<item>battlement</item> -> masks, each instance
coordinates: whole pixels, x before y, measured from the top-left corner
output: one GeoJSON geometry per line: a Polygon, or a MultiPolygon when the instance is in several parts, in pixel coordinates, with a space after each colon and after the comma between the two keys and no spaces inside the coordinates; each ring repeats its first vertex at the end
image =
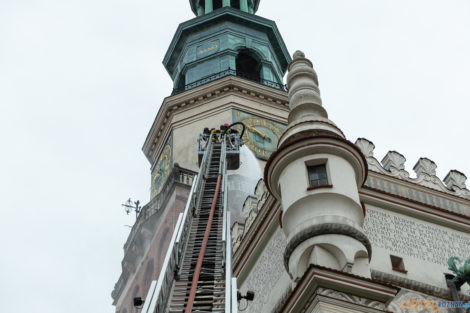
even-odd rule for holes
{"type": "Polygon", "coordinates": [[[446,193],[465,198],[470,199],[470,190],[467,189],[466,184],[467,177],[462,173],[456,170],[451,170],[442,181],[439,177],[437,177],[436,172],[437,166],[435,162],[425,157],[420,158],[414,166],[413,169],[416,175],[414,179],[405,169],[406,158],[400,153],[395,151],[389,151],[380,163],[374,156],[375,145],[367,139],[363,138],[359,138],[355,143],[360,149],[366,157],[369,166],[369,170],[388,175],[446,193]]]}

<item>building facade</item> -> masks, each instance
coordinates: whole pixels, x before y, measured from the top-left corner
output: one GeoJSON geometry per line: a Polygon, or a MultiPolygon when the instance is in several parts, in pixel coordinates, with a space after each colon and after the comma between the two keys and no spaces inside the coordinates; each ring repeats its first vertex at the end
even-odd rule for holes
{"type": "MultiPolygon", "coordinates": [[[[190,0],[190,6],[196,17],[178,27],[163,62],[174,84],[173,92],[163,102],[143,146],[143,151],[151,165],[151,200],[142,210],[125,244],[121,275],[112,294],[117,313],[139,312],[133,304],[133,298],[147,296],[152,281],[157,280],[179,215],[184,210],[198,167],[198,135],[206,128],[216,128],[225,123],[242,122],[246,127],[240,170],[228,172],[229,206],[232,217],[233,274],[242,295],[250,291],[256,293],[253,301],[240,300],[239,310],[251,312],[451,312],[456,309],[437,307],[438,302],[454,299],[444,274],[448,272],[448,258],[455,256],[464,259],[470,257],[470,192],[466,187],[464,174],[452,170],[442,182],[436,175],[436,163],[423,157],[414,166],[415,178],[405,171],[405,156],[391,150],[380,163],[374,156],[374,143],[362,138],[350,143],[340,128],[331,121],[321,100],[317,76],[310,61],[299,51],[291,58],[274,22],[256,15],[260,0],[190,0]],[[282,82],[288,70],[287,89],[282,82]]],[[[463,285],[459,294],[460,300],[469,301],[468,286],[463,285]]]]}

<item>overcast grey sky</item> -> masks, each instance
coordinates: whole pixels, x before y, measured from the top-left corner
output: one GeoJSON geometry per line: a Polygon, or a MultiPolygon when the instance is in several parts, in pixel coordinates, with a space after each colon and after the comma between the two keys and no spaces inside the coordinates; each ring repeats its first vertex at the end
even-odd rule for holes
{"type": "MultiPolygon", "coordinates": [[[[0,159],[0,247],[0,311],[7,313],[85,313],[113,313],[110,294],[119,276],[124,243],[130,230],[124,225],[133,223],[133,217],[127,217],[119,206],[130,196],[146,203],[149,199],[149,166],[140,149],[164,96],[170,95],[172,84],[161,62],[178,24],[193,17],[187,0],[113,0],[0,0],[0,137],[2,144],[0,159]]],[[[314,63],[319,76],[324,103],[332,119],[353,142],[358,137],[365,137],[377,144],[376,155],[380,161],[388,150],[396,150],[405,155],[409,172],[420,157],[426,156],[436,161],[441,179],[452,168],[470,175],[468,135],[470,95],[470,0],[262,0],[258,14],[276,21],[291,54],[297,49],[303,50],[314,63]]]]}

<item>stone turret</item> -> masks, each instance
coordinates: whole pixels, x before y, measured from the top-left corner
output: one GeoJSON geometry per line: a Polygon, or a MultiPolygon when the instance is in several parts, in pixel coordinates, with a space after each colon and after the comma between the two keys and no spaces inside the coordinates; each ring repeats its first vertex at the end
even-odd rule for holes
{"type": "Polygon", "coordinates": [[[287,245],[284,255],[285,266],[291,276],[295,280],[301,277],[312,263],[318,265],[363,276],[370,277],[369,261],[371,256],[371,245],[362,228],[364,220],[364,209],[359,198],[358,190],[365,182],[367,170],[367,162],[361,151],[353,144],[346,139],[343,133],[328,117],[327,111],[323,108],[318,85],[318,79],[312,64],[301,51],[294,54],[294,60],[290,63],[287,81],[289,89],[290,112],[288,126],[280,140],[277,152],[272,155],[265,168],[265,181],[270,191],[282,204],[281,226],[287,238],[287,245]]]}

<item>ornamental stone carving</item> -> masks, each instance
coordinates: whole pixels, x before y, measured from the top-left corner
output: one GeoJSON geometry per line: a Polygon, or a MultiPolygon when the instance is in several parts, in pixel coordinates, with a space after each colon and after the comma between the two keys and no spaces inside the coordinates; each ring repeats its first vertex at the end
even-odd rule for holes
{"type": "Polygon", "coordinates": [[[373,157],[374,157],[374,155],[375,145],[370,141],[364,138],[358,138],[355,143],[360,149],[363,154],[364,154],[366,158],[373,157]]]}
{"type": "Polygon", "coordinates": [[[420,158],[416,164],[413,169],[418,177],[413,181],[424,186],[441,191],[448,192],[448,189],[440,179],[436,176],[436,172],[437,166],[433,161],[427,158],[420,158]]]}
{"type": "Polygon", "coordinates": [[[433,161],[427,158],[420,158],[416,164],[413,169],[416,173],[418,177],[429,176],[436,176],[436,172],[437,166],[433,161]]]}
{"type": "Polygon", "coordinates": [[[244,224],[243,224],[236,222],[235,222],[232,227],[231,229],[232,243],[233,251],[235,252],[238,248],[242,240],[244,232],[245,227],[244,224]]]}
{"type": "Polygon", "coordinates": [[[389,151],[383,159],[381,165],[374,156],[375,145],[367,139],[363,138],[356,139],[355,145],[359,148],[366,158],[368,164],[369,170],[379,173],[388,175],[437,190],[456,195],[461,197],[470,198],[470,190],[467,189],[466,184],[467,177],[461,172],[454,170],[450,171],[443,181],[436,175],[437,165],[431,160],[427,158],[421,158],[413,168],[417,176],[416,178],[411,178],[409,173],[405,169],[406,158],[401,154],[395,151],[389,151]]]}
{"type": "Polygon", "coordinates": [[[470,190],[467,189],[466,184],[467,177],[462,173],[456,170],[451,170],[447,175],[444,180],[444,182],[450,190],[454,191],[457,195],[465,197],[470,197],[470,190]]]}
{"type": "Polygon", "coordinates": [[[382,164],[385,170],[389,171],[394,176],[396,176],[404,179],[409,178],[409,173],[405,170],[405,166],[406,158],[401,154],[395,151],[389,151],[386,155],[382,161],[382,164]]]}
{"type": "Polygon", "coordinates": [[[386,308],[384,304],[378,301],[371,300],[369,299],[356,296],[342,292],[325,288],[318,288],[316,294],[326,296],[329,298],[337,299],[338,300],[352,303],[361,305],[365,307],[372,308],[380,310],[385,310],[386,308]]]}
{"type": "Polygon", "coordinates": [[[255,211],[251,211],[248,216],[245,222],[245,226],[244,226],[246,230],[250,229],[254,221],[257,216],[257,213],[255,211]]]}
{"type": "Polygon", "coordinates": [[[254,211],[256,214],[258,209],[257,207],[258,201],[258,200],[256,197],[252,196],[248,196],[245,201],[242,210],[243,214],[247,217],[254,211]]]}
{"type": "Polygon", "coordinates": [[[362,138],[358,138],[355,143],[355,145],[359,147],[359,148],[366,158],[369,168],[369,169],[380,173],[384,173],[385,171],[384,170],[378,161],[374,156],[375,145],[370,141],[368,139],[362,138]]]}

